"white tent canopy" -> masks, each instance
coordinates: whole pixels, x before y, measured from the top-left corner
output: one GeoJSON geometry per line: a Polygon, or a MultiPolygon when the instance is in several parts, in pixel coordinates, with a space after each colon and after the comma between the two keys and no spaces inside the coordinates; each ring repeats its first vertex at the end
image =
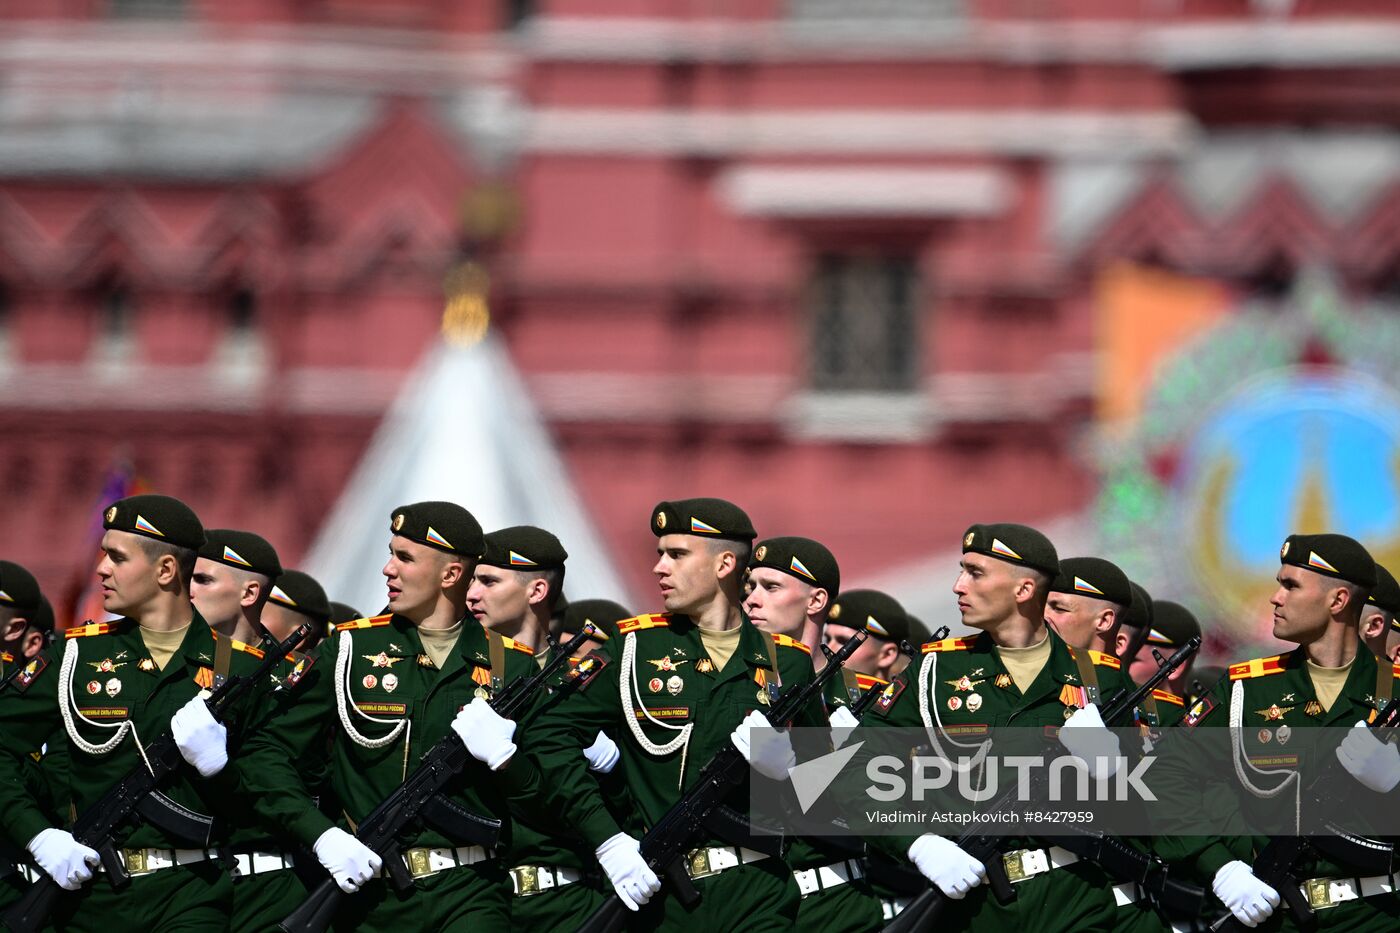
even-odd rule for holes
{"type": "Polygon", "coordinates": [[[499,342],[490,334],[470,347],[438,342],[403,386],[307,555],[305,566],[335,600],[345,601],[370,614],[386,605],[386,588],[379,571],[387,558],[390,512],[399,505],[426,500],[447,500],[463,504],[487,530],[522,524],[536,525],[556,534],[568,552],[565,592],[579,598],[610,598],[629,605],[627,595],[511,360],[499,342]]]}

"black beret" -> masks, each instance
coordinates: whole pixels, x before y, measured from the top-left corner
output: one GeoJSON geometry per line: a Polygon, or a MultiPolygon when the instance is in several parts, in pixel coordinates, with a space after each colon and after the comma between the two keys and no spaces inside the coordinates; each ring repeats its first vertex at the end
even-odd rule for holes
{"type": "Polygon", "coordinates": [[[1076,557],[1059,560],[1059,572],[1050,585],[1050,592],[1082,595],[1127,607],[1133,603],[1133,592],[1128,578],[1116,565],[1104,559],[1093,557],[1076,557]]]}
{"type": "Polygon", "coordinates": [[[485,536],[484,553],[480,560],[481,564],[517,570],[544,570],[563,567],[568,555],[559,540],[549,532],[535,526],[514,526],[491,532],[485,536]]]}
{"type": "Polygon", "coordinates": [[[259,574],[275,580],[283,570],[274,548],[262,537],[251,532],[229,529],[211,529],[206,532],[206,544],[198,550],[200,557],[259,574]]]}
{"type": "Polygon", "coordinates": [[[912,645],[917,647],[932,640],[932,630],[919,618],[906,614],[908,632],[906,640],[912,645]]]}
{"type": "Polygon", "coordinates": [[[480,525],[470,512],[456,503],[441,501],[426,501],[398,507],[391,515],[391,532],[445,552],[472,558],[480,558],[485,548],[483,532],[480,525]]]}
{"type": "Polygon", "coordinates": [[[828,613],[827,622],[867,632],[872,636],[896,642],[908,639],[910,632],[908,617],[902,606],[892,597],[876,590],[851,590],[838,596],[828,613]]]}
{"type": "Polygon", "coordinates": [[[104,513],[104,528],[138,534],[176,546],[197,550],[205,544],[205,532],[199,519],[187,505],[175,498],[153,494],[142,494],[121,499],[107,507],[104,513]]]}
{"type": "Polygon", "coordinates": [[[333,601],[329,603],[330,623],[335,625],[365,617],[359,610],[345,603],[333,601]]]}
{"type": "Polygon", "coordinates": [[[1280,558],[1283,564],[1297,566],[1325,575],[1341,579],[1367,589],[1375,588],[1377,582],[1376,565],[1372,557],[1357,540],[1343,535],[1326,533],[1311,535],[1295,534],[1288,537],[1281,547],[1280,558]]]}
{"type": "Polygon", "coordinates": [[[756,534],[746,513],[733,503],[717,498],[696,498],[683,500],[659,502],[653,509],[650,526],[657,537],[669,534],[688,534],[744,541],[752,541],[756,534]]]}
{"type": "Polygon", "coordinates": [[[308,574],[295,570],[287,570],[280,575],[272,588],[269,601],[304,615],[316,622],[324,624],[331,619],[331,607],[327,596],[321,585],[308,574]]]}
{"type": "MultiPolygon", "coordinates": [[[[1368,602],[1385,612],[1390,614],[1392,618],[1391,625],[1400,630],[1400,585],[1386,568],[1377,563],[1376,568],[1377,582],[1368,598],[1368,602]]],[[[0,581],[3,581],[3,571],[0,571],[0,581]]]]}
{"type": "Polygon", "coordinates": [[[55,628],[55,615],[51,604],[46,597],[41,596],[39,606],[34,612],[33,616],[28,620],[33,627],[44,632],[53,632],[55,628]]]}
{"type": "Polygon", "coordinates": [[[1124,615],[1122,624],[1137,629],[1149,629],[1152,623],[1154,603],[1152,598],[1146,590],[1135,582],[1130,581],[1133,598],[1124,615]]]}
{"type": "Polygon", "coordinates": [[[27,618],[40,608],[43,598],[37,581],[29,571],[20,565],[9,561],[0,560],[0,604],[14,609],[27,618]]]}
{"type": "Polygon", "coordinates": [[[787,573],[806,583],[826,590],[830,598],[834,599],[839,594],[840,576],[838,564],[830,551],[823,545],[813,540],[800,537],[775,537],[760,541],[754,549],[749,564],[749,570],[759,567],[767,567],[787,573]]]}
{"type": "Polygon", "coordinates": [[[632,617],[632,613],[618,603],[603,599],[588,599],[571,602],[564,613],[561,630],[576,634],[581,631],[585,623],[591,623],[599,630],[597,640],[604,641],[617,636],[617,623],[625,619],[632,617]]]}
{"type": "Polygon", "coordinates": [[[1146,640],[1146,644],[1176,648],[1182,646],[1191,638],[1201,635],[1201,627],[1195,616],[1184,605],[1168,600],[1157,600],[1154,604],[1154,620],[1146,640]]]}
{"type": "Polygon", "coordinates": [[[963,537],[963,553],[979,553],[1001,560],[1026,566],[1044,572],[1053,578],[1058,572],[1058,558],[1053,544],[1040,532],[1027,526],[1009,523],[975,524],[969,527],[963,537]]]}

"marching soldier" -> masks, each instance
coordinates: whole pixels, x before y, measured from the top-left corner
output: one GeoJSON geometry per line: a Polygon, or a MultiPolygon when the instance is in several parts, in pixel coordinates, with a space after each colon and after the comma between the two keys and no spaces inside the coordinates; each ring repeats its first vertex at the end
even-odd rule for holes
{"type": "MultiPolygon", "coordinates": [[[[749,564],[751,588],[743,605],[748,618],[761,630],[812,645],[822,636],[822,627],[839,608],[839,567],[832,553],[818,542],[798,537],[775,537],[757,543],[749,564]]],[[[797,922],[804,930],[857,931],[877,929],[882,923],[880,904],[864,877],[863,848],[858,841],[821,838],[796,838],[786,855],[802,898],[797,922]]],[[[872,639],[855,650],[840,672],[850,680],[828,680],[828,695],[846,701],[848,686],[862,691],[876,683],[876,679],[855,672],[877,662],[883,648],[872,639]]],[[[867,617],[855,611],[852,616],[858,626],[867,617]]]]}
{"type": "Polygon", "coordinates": [[[1400,586],[1388,569],[1376,564],[1377,585],[1368,598],[1362,612],[1361,631],[1363,640],[1375,656],[1384,663],[1400,662],[1400,586]]]}
{"type": "MultiPolygon", "coordinates": [[[[741,826],[727,839],[700,828],[697,847],[686,858],[686,868],[702,898],[690,909],[669,894],[653,899],[661,884],[639,853],[638,832],[662,818],[709,759],[727,743],[735,744],[763,777],[784,781],[795,759],[783,742],[762,742],[756,755],[750,731],[768,724],[762,713],[781,691],[810,681],[814,674],[808,649],[793,639],[761,633],[742,613],[742,581],[755,533],[745,512],[727,501],[703,498],[659,503],[650,516],[660,555],[654,568],[666,612],[626,619],[600,652],[605,664],[589,686],[554,700],[527,732],[530,749],[548,771],[558,809],[569,817],[591,847],[618,896],[631,908],[647,907],[636,919],[641,929],[705,929],[788,930],[796,920],[800,896],[787,864],[741,826]],[[641,828],[617,820],[578,756],[600,729],[616,736],[641,828]]],[[[747,813],[748,787],[740,785],[729,802],[734,812],[747,813]]],[[[799,725],[819,725],[821,717],[815,712],[799,725]]]]}
{"type": "Polygon", "coordinates": [[[516,526],[495,531],[485,536],[485,553],[478,562],[467,592],[467,610],[486,628],[530,648],[542,668],[551,656],[548,634],[554,600],[562,590],[567,553],[555,536],[547,531],[531,526],[516,526]]]}
{"type": "Polygon", "coordinates": [[[160,790],[190,818],[218,829],[211,815],[226,811],[237,778],[228,765],[228,747],[238,737],[239,723],[215,721],[200,693],[224,675],[250,673],[258,659],[212,630],[190,601],[190,581],[205,535],[198,519],[185,504],[165,496],[139,495],[115,502],[104,513],[103,557],[96,569],[102,582],[104,608],[124,618],[67,631],[61,666],[42,661],[0,698],[0,812],[7,814],[3,830],[12,842],[27,849],[39,866],[68,892],[53,919],[60,930],[109,930],[129,917],[143,930],[227,930],[232,883],[216,851],[144,821],[123,840],[122,856],[131,883],[118,889],[105,876],[92,883],[98,856],[60,827],[25,793],[16,775],[29,751],[46,743],[65,743],[72,763],[67,786],[76,812],[85,812],[112,784],[142,763],[141,747],[168,729],[189,766],[160,790]]]}
{"type": "Polygon", "coordinates": [[[393,510],[390,527],[389,559],[384,568],[390,613],[339,625],[335,636],[320,646],[269,722],[248,744],[239,762],[253,807],[266,826],[280,828],[310,850],[345,892],[361,892],[346,902],[341,923],[359,930],[505,930],[509,928],[510,883],[496,851],[490,846],[449,837],[430,825],[404,844],[402,857],[415,882],[402,893],[382,878],[380,857],[352,835],[355,825],[399,786],[422,753],[456,728],[476,760],[467,767],[450,792],[453,801],[477,815],[503,820],[502,845],[509,845],[507,796],[516,785],[530,794],[539,784],[528,760],[515,761],[511,732],[477,713],[457,713],[473,696],[484,697],[534,669],[529,648],[486,631],[466,611],[466,594],[473,568],[485,545],[479,524],[464,508],[449,502],[420,502],[393,510]],[[330,744],[330,786],[344,811],[339,821],[321,812],[312,797],[326,744],[330,744]]]}
{"type": "MultiPolygon", "coordinates": [[[[1359,625],[1368,592],[1377,584],[1374,560],[1356,540],[1338,534],[1291,535],[1281,547],[1277,589],[1273,595],[1273,637],[1299,645],[1293,652],[1231,664],[1228,682],[1222,682],[1188,709],[1180,728],[1231,728],[1228,761],[1193,762],[1189,773],[1175,759],[1164,760],[1163,788],[1175,787],[1177,799],[1199,799],[1205,819],[1214,825],[1244,827],[1238,818],[1239,802],[1270,795],[1293,768],[1287,764],[1254,764],[1277,756],[1296,730],[1319,727],[1352,728],[1336,755],[1354,783],[1334,789],[1339,798],[1354,801],[1358,813],[1394,805],[1390,794],[1400,780],[1400,755],[1364,727],[1394,694],[1395,670],[1377,660],[1359,639],[1359,625]],[[1230,793],[1213,792],[1228,781],[1230,793]]],[[[1252,860],[1265,841],[1245,835],[1190,836],[1173,833],[1159,835],[1156,848],[1169,861],[1206,879],[1225,908],[1244,926],[1295,929],[1291,912],[1279,910],[1279,892],[1255,875],[1252,860]]],[[[1400,906],[1389,876],[1367,876],[1358,866],[1336,862],[1310,850],[1294,867],[1289,884],[1297,884],[1308,900],[1317,929],[1357,931],[1394,929],[1400,906]]]]}
{"type": "Polygon", "coordinates": [[[0,561],[0,680],[9,673],[11,664],[24,662],[38,654],[46,645],[53,632],[51,609],[48,613],[49,625],[43,626],[46,602],[34,577],[21,565],[8,561],[0,561]]]}
{"type": "Polygon", "coordinates": [[[261,636],[258,620],[269,597],[273,583],[282,571],[276,552],[264,538],[250,532],[228,529],[211,529],[206,531],[206,544],[200,549],[191,585],[191,600],[214,630],[243,644],[257,646],[261,636]]]}
{"type": "MultiPolygon", "coordinates": [[[[942,741],[968,752],[995,728],[1005,726],[1060,727],[1060,742],[1076,757],[1112,756],[1117,737],[1105,732],[1095,701],[1099,695],[1099,672],[1116,668],[1103,662],[1105,656],[1073,651],[1045,623],[1046,597],[1060,567],[1054,547],[1039,531],[1013,523],[970,526],[964,537],[961,570],[953,587],[964,624],[981,631],[977,636],[947,639],[924,646],[912,707],[927,730],[946,730],[942,741]]],[[[1079,931],[1114,928],[1116,908],[1108,876],[1095,864],[1083,862],[1066,850],[1033,838],[1004,837],[1004,864],[1017,886],[1017,898],[1005,906],[987,894],[984,866],[944,835],[929,833],[918,837],[882,836],[870,841],[897,858],[907,858],[954,903],[947,920],[953,929],[988,930],[1025,929],[1079,931]]],[[[861,730],[881,722],[867,719],[861,730]]]]}

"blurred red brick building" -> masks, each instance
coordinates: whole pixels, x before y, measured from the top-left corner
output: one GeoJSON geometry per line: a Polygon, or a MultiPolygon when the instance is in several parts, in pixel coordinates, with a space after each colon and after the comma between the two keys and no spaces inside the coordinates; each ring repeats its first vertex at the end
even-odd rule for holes
{"type": "Polygon", "coordinates": [[[11,539],[5,550],[59,590],[76,570],[104,471],[124,454],[151,487],[189,499],[208,524],[259,528],[294,562],[307,545],[403,377],[439,330],[445,275],[463,258],[484,257],[493,269],[492,312],[622,570],[643,594],[651,542],[643,517],[658,498],[723,494],[747,506],[762,533],[804,533],[830,542],[852,580],[948,548],[971,519],[1044,521],[1085,509],[1094,494],[1095,274],[1119,258],[1222,279],[1250,292],[1281,292],[1303,264],[1328,263],[1355,295],[1394,292],[1400,279],[1400,12],[1386,0],[563,0],[458,3],[389,0],[10,0],[0,10],[0,497],[11,539]]]}

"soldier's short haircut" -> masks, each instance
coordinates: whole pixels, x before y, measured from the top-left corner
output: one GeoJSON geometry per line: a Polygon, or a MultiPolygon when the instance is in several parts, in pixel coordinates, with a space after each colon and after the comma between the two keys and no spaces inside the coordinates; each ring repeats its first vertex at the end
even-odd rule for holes
{"type": "Polygon", "coordinates": [[[157,540],[145,535],[135,535],[137,543],[150,560],[155,561],[168,554],[176,559],[180,576],[186,589],[189,590],[198,557],[197,550],[157,540]]]}
{"type": "Polygon", "coordinates": [[[548,586],[548,591],[544,606],[552,612],[563,590],[563,585],[565,574],[565,567],[554,567],[535,571],[519,570],[512,571],[524,582],[540,579],[545,580],[548,586]]]}
{"type": "Polygon", "coordinates": [[[753,543],[736,539],[704,537],[711,554],[717,555],[725,551],[733,553],[735,557],[741,585],[743,581],[743,571],[749,566],[753,543]]]}
{"type": "Polygon", "coordinates": [[[1368,603],[1368,597],[1371,589],[1345,580],[1336,580],[1333,584],[1347,590],[1349,598],[1347,610],[1356,620],[1360,620],[1366,607],[1373,604],[1368,603]]]}

